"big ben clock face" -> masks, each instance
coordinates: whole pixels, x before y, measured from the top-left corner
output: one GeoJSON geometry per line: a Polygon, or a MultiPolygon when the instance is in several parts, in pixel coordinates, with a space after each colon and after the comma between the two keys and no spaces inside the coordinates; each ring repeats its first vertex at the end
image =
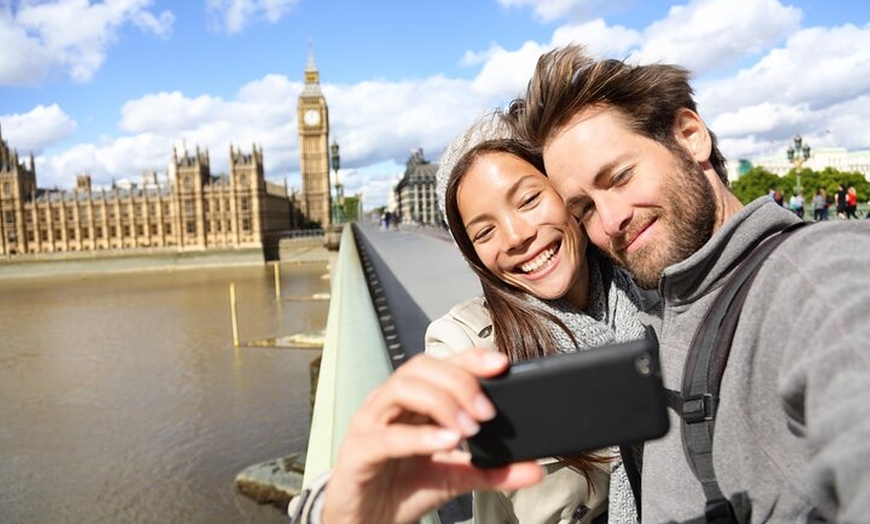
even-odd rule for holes
{"type": "Polygon", "coordinates": [[[309,109],[304,113],[303,118],[305,125],[311,127],[316,126],[321,122],[320,112],[315,109],[309,109]]]}

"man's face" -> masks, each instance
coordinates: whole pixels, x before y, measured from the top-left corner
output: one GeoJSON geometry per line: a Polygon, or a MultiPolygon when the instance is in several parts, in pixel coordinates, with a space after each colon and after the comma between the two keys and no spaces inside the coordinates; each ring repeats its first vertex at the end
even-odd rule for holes
{"type": "Polygon", "coordinates": [[[665,268],[686,258],[699,249],[712,235],[715,222],[716,208],[713,189],[697,162],[686,151],[676,154],[661,144],[631,130],[616,110],[605,108],[590,108],[581,112],[544,145],[543,155],[547,173],[556,189],[566,202],[570,212],[581,220],[592,242],[629,270],[642,287],[655,288],[665,268]]]}

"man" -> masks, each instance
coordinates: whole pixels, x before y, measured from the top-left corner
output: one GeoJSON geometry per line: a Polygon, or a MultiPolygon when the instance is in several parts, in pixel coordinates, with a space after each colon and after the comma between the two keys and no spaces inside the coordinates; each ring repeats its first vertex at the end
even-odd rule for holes
{"type": "MultiPolygon", "coordinates": [[[[763,239],[800,219],[764,197],[744,207],[728,189],[726,170],[714,137],[697,114],[686,70],[668,65],[629,66],[617,60],[591,61],[579,47],[567,47],[542,55],[519,113],[528,139],[541,149],[549,177],[571,211],[586,227],[590,240],[631,271],[640,285],[658,288],[663,300],[663,317],[658,330],[666,388],[680,391],[687,349],[704,314],[737,263],[763,239]]],[[[748,496],[752,522],[805,522],[821,515],[829,521],[866,522],[870,513],[870,324],[865,319],[870,307],[870,263],[865,255],[870,247],[870,227],[824,223],[796,232],[768,258],[752,286],[741,315],[722,384],[713,447],[714,468],[723,493],[732,500],[748,496]]],[[[679,429],[646,445],[643,457],[642,492],[643,522],[687,522],[704,515],[704,495],[685,458],[679,429]]],[[[672,428],[679,428],[679,417],[672,413],[672,428]]]]}
{"type": "Polygon", "coordinates": [[[835,194],[835,199],[836,211],[839,219],[844,220],[846,219],[846,207],[847,203],[846,200],[847,192],[845,187],[843,183],[839,183],[837,191],[835,194]]]}
{"type": "MultiPolygon", "coordinates": [[[[685,69],[665,65],[629,66],[617,60],[596,61],[572,45],[541,56],[524,101],[514,107],[529,141],[541,149],[549,176],[571,210],[586,227],[590,240],[629,270],[642,286],[658,288],[664,303],[658,331],[665,387],[679,392],[688,348],[700,320],[737,263],[762,239],[800,220],[766,197],[744,207],[728,189],[724,160],[711,133],[697,113],[685,69]]],[[[870,324],[865,317],[870,309],[870,260],[870,225],[865,221],[814,224],[790,236],[766,261],[751,288],[738,325],[721,388],[712,459],[724,495],[750,501],[751,522],[865,522],[870,512],[870,324]]],[[[325,498],[324,522],[409,522],[453,496],[472,489],[520,487],[537,480],[529,462],[483,473],[456,461],[450,451],[461,436],[474,433],[476,424],[491,416],[473,378],[496,373],[501,364],[471,365],[485,355],[474,352],[450,364],[417,356],[369,397],[349,430],[325,498]]],[[[672,430],[665,438],[645,444],[642,474],[642,522],[704,522],[704,495],[684,456],[677,415],[672,415],[672,430]]]]}

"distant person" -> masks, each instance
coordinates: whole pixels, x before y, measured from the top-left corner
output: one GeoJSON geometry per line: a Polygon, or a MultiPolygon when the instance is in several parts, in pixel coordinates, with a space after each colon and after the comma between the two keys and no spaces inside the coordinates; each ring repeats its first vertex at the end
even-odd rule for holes
{"type": "Polygon", "coordinates": [[[819,188],[816,193],[813,199],[813,203],[814,221],[822,221],[828,219],[828,208],[829,204],[827,200],[826,192],[824,188],[819,188]]]}
{"type": "Polygon", "coordinates": [[[836,209],[837,215],[839,219],[843,220],[847,219],[847,191],[843,183],[838,184],[838,189],[835,196],[836,202],[836,209]]]}
{"type": "Polygon", "coordinates": [[[854,186],[850,186],[847,191],[846,196],[846,215],[848,219],[858,219],[857,212],[857,194],[856,190],[854,186]]]}
{"type": "Polygon", "coordinates": [[[790,197],[789,208],[799,217],[803,219],[805,214],[804,209],[804,200],[803,193],[799,191],[790,197]]]}
{"type": "Polygon", "coordinates": [[[784,205],[784,197],[781,191],[777,188],[774,192],[773,198],[777,205],[781,207],[785,206],[784,205]]]}

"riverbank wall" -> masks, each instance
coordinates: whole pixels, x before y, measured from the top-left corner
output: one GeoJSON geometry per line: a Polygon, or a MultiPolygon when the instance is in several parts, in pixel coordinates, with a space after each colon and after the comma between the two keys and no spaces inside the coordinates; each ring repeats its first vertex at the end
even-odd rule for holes
{"type": "MultiPolygon", "coordinates": [[[[165,271],[239,265],[262,265],[266,263],[262,248],[190,251],[182,252],[171,250],[146,249],[131,251],[70,252],[51,254],[18,255],[0,260],[0,279],[85,274],[154,271],[165,271]]],[[[282,239],[279,245],[279,263],[329,263],[331,255],[326,246],[323,236],[282,239]]]]}

